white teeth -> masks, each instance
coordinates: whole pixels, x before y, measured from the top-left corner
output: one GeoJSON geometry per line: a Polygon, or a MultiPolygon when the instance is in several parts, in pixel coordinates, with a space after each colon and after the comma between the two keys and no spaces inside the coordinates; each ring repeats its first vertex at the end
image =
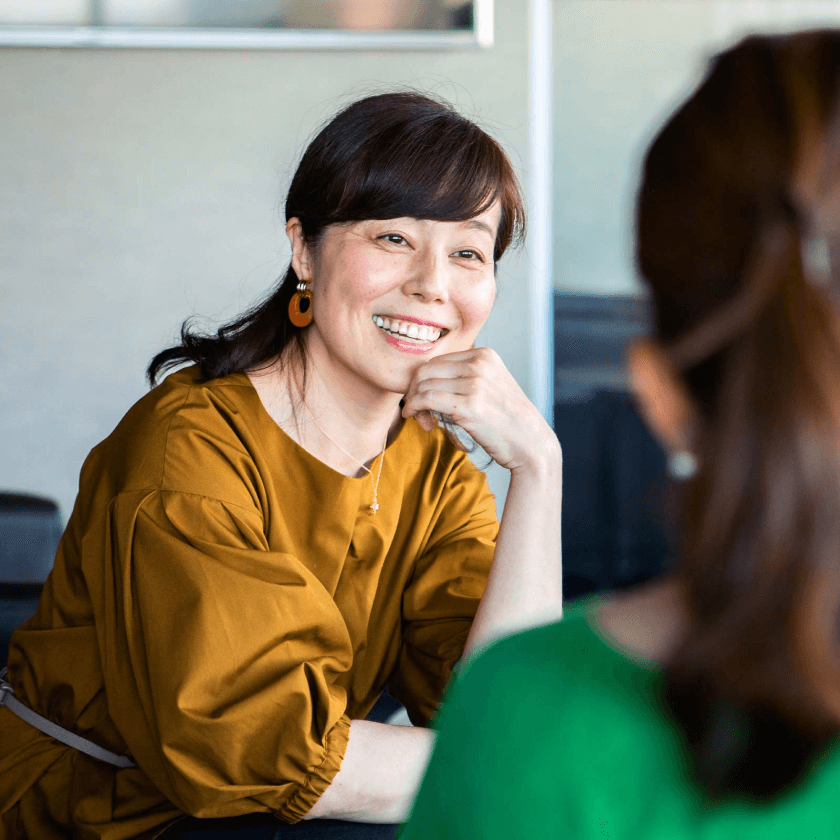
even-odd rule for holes
{"type": "Polygon", "coordinates": [[[372,319],[376,325],[391,334],[396,335],[414,340],[420,343],[430,343],[435,341],[441,336],[441,329],[424,325],[416,324],[412,322],[405,321],[374,315],[372,319]]]}

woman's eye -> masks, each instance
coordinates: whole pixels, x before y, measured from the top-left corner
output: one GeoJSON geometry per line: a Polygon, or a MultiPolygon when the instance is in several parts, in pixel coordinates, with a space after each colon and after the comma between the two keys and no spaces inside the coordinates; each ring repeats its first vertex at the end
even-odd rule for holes
{"type": "Polygon", "coordinates": [[[454,255],[459,258],[474,261],[484,261],[481,255],[477,252],[470,249],[461,249],[463,250],[456,251],[454,255]]]}
{"type": "Polygon", "coordinates": [[[401,235],[392,233],[388,233],[381,237],[383,239],[394,244],[407,244],[407,240],[401,235]]]}

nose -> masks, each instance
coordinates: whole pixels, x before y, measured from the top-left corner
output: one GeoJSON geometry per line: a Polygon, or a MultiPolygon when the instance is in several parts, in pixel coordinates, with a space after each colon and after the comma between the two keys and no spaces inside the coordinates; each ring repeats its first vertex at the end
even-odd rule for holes
{"type": "Polygon", "coordinates": [[[446,303],[449,298],[449,266],[446,257],[433,252],[431,248],[420,254],[412,265],[409,276],[403,285],[403,290],[407,295],[416,297],[420,300],[430,303],[446,303]]]}

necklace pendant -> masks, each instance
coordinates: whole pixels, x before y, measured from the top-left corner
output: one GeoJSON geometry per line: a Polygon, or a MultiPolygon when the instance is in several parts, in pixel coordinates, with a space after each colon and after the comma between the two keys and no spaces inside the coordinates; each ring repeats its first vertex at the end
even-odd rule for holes
{"type": "Polygon", "coordinates": [[[374,502],[370,507],[371,510],[375,513],[378,511],[379,507],[378,503],[374,502]]]}

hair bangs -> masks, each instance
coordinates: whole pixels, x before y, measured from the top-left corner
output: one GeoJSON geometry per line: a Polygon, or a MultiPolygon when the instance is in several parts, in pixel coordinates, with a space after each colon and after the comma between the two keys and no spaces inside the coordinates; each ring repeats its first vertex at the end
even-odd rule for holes
{"type": "Polygon", "coordinates": [[[499,259],[513,239],[520,240],[524,234],[524,212],[514,171],[500,146],[479,128],[456,113],[438,107],[424,118],[398,121],[387,126],[361,144],[343,181],[343,193],[332,214],[332,223],[407,217],[440,221],[465,221],[483,213],[499,201],[501,212],[493,260],[499,259]]]}

